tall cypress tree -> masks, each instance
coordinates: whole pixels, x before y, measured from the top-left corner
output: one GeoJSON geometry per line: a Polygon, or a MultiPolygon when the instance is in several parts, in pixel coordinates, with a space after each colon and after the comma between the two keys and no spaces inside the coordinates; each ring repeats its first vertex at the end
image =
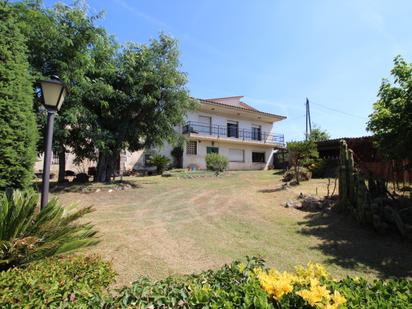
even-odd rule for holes
{"type": "Polygon", "coordinates": [[[22,189],[29,187],[33,177],[33,167],[36,156],[36,150],[37,131],[35,117],[33,110],[33,97],[32,79],[29,70],[29,66],[26,53],[27,51],[24,38],[19,29],[19,26],[10,10],[4,4],[0,6],[0,191],[8,187],[22,189]]]}

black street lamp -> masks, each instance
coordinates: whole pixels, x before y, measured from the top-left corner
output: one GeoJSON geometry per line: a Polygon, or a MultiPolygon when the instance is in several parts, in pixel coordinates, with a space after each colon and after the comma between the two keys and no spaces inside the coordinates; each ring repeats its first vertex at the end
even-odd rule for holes
{"type": "Polygon", "coordinates": [[[59,111],[64,101],[65,97],[68,93],[68,87],[56,76],[52,76],[50,80],[42,80],[37,82],[40,89],[41,100],[47,111],[47,122],[44,155],[44,160],[42,180],[41,209],[42,209],[47,205],[48,201],[50,171],[52,147],[53,130],[55,114],[59,111]]]}

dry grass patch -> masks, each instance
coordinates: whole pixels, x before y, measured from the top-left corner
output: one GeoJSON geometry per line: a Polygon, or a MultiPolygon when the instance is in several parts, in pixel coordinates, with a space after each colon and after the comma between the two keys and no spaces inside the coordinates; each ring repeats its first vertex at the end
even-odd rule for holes
{"type": "Polygon", "coordinates": [[[135,182],[136,187],[128,190],[108,192],[104,190],[93,193],[59,193],[59,198],[65,203],[77,202],[82,205],[93,205],[97,210],[87,217],[94,223],[101,234],[101,243],[90,250],[112,260],[119,275],[118,285],[126,284],[143,275],[161,279],[165,275],[189,273],[216,267],[247,255],[261,255],[274,267],[284,270],[291,270],[294,265],[305,264],[310,261],[325,263],[333,275],[340,277],[347,275],[361,275],[369,278],[395,276],[411,276],[412,263],[408,257],[412,252],[410,245],[397,239],[376,236],[373,232],[364,230],[349,220],[337,214],[324,215],[315,213],[306,213],[295,209],[282,207],[285,201],[296,198],[299,193],[315,194],[316,189],[321,196],[326,194],[326,180],[312,180],[286,190],[273,190],[281,186],[281,176],[271,171],[253,171],[249,172],[233,172],[228,176],[187,179],[172,177],[167,178],[158,176],[126,179],[135,182]]]}

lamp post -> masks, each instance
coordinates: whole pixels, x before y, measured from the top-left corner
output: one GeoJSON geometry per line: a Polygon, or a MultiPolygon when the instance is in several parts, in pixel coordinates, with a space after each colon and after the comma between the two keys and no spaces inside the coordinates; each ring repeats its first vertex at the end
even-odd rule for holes
{"type": "Polygon", "coordinates": [[[42,210],[47,205],[48,201],[50,171],[52,147],[53,130],[54,122],[54,118],[56,114],[60,109],[68,92],[67,86],[56,76],[52,76],[50,80],[42,80],[37,82],[40,89],[42,102],[47,111],[47,117],[46,134],[44,154],[44,159],[42,181],[41,204],[40,206],[42,210]]]}

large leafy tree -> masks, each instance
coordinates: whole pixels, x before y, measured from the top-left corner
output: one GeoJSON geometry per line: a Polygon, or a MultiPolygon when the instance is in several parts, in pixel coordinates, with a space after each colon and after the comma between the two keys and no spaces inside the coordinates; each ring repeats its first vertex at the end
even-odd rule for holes
{"type": "Polygon", "coordinates": [[[117,166],[117,162],[121,151],[126,149],[134,151],[147,147],[161,146],[165,141],[173,142],[176,138],[175,126],[183,122],[186,112],[193,107],[193,101],[189,98],[187,89],[185,87],[187,80],[186,75],[180,71],[179,53],[176,41],[166,35],[161,34],[158,40],[152,40],[149,45],[141,44],[127,44],[117,55],[113,63],[115,67],[109,66],[95,77],[94,82],[86,93],[83,102],[89,110],[89,130],[90,136],[87,140],[92,141],[92,149],[96,149],[98,154],[97,181],[109,181],[117,166]]]}
{"type": "Polygon", "coordinates": [[[29,72],[29,64],[27,58],[27,51],[24,37],[21,32],[20,26],[14,15],[6,5],[0,2],[0,190],[4,190],[6,187],[19,188],[27,188],[31,183],[33,176],[33,166],[36,155],[35,149],[37,137],[37,133],[35,117],[32,111],[33,105],[33,98],[32,79],[29,72]]]}
{"type": "MultiPolygon", "coordinates": [[[[18,2],[13,5],[13,9],[18,13],[20,21],[23,25],[23,32],[27,39],[27,44],[29,51],[29,60],[33,76],[37,79],[46,78],[56,74],[69,85],[70,93],[56,119],[54,131],[53,151],[59,154],[59,181],[64,180],[65,168],[65,154],[71,150],[70,145],[85,142],[77,135],[73,135],[71,128],[78,124],[80,115],[84,112],[82,105],[82,97],[90,82],[86,74],[96,64],[90,52],[91,48],[100,41],[101,36],[107,36],[105,30],[96,26],[95,23],[101,14],[89,16],[85,5],[81,1],[76,1],[70,6],[60,3],[51,8],[44,8],[40,0],[30,0],[22,2],[18,2]]],[[[44,115],[39,114],[38,123],[43,130],[45,122],[44,115]]],[[[40,152],[43,146],[41,141],[39,147],[40,152]]]]}
{"type": "Polygon", "coordinates": [[[374,133],[378,144],[382,154],[389,159],[400,160],[407,159],[412,163],[412,64],[408,64],[401,56],[397,56],[394,60],[394,66],[391,72],[393,79],[392,83],[386,79],[383,80],[378,93],[379,100],[373,106],[374,112],[370,115],[367,128],[374,133]]]}

